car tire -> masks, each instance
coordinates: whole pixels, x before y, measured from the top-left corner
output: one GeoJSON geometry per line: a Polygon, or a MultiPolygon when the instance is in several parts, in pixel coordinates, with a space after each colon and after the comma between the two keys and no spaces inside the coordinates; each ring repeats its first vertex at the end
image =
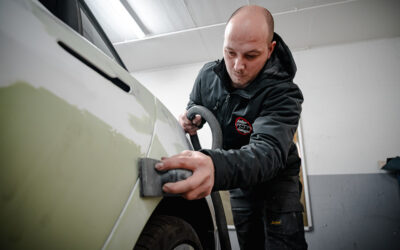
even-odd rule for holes
{"type": "Polygon", "coordinates": [[[202,248],[200,240],[192,226],[184,220],[177,217],[172,216],[160,215],[156,215],[149,220],[142,232],[133,250],[161,250],[184,249],[190,249],[201,250],[202,248]]]}

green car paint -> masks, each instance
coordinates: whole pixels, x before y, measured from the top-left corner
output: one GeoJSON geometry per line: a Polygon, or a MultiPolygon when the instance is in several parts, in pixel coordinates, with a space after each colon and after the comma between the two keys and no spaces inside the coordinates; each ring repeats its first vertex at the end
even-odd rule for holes
{"type": "MultiPolygon", "coordinates": [[[[129,249],[137,240],[143,227],[146,223],[152,212],[161,200],[161,197],[151,198],[142,198],[139,194],[139,185],[137,183],[132,194],[127,203],[126,209],[121,215],[121,217],[105,245],[105,249],[129,249]]],[[[168,110],[157,99],[156,104],[156,118],[151,146],[147,156],[155,159],[159,159],[163,156],[170,156],[180,152],[190,147],[181,127],[168,110]]]]}
{"type": "MultiPolygon", "coordinates": [[[[76,108],[41,87],[37,89],[28,84],[19,82],[8,87],[0,88],[0,158],[2,163],[0,168],[1,216],[0,224],[2,237],[7,237],[4,247],[11,245],[15,248],[19,248],[78,249],[101,248],[125,204],[137,180],[138,175],[136,163],[141,151],[140,147],[120,134],[115,132],[105,123],[89,113],[76,108]]],[[[147,216],[137,216],[143,226],[147,216]]]]}
{"type": "Polygon", "coordinates": [[[144,226],[162,198],[143,198],[139,196],[137,162],[138,157],[149,157],[158,159],[163,156],[170,156],[190,147],[185,135],[174,117],[150,92],[110,58],[36,3],[29,1],[0,1],[1,8],[0,37],[3,56],[0,79],[0,248],[12,249],[132,249],[144,226]],[[95,72],[58,45],[57,41],[61,41],[112,78],[119,78],[132,88],[127,94],[95,72]]]}

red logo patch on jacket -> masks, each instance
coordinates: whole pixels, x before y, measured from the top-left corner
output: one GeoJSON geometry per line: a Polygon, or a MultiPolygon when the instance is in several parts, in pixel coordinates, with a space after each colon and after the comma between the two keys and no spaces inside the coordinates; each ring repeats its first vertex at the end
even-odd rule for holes
{"type": "Polygon", "coordinates": [[[242,117],[237,117],[235,121],[235,127],[239,134],[246,135],[250,134],[252,131],[252,127],[251,125],[246,119],[242,117]]]}

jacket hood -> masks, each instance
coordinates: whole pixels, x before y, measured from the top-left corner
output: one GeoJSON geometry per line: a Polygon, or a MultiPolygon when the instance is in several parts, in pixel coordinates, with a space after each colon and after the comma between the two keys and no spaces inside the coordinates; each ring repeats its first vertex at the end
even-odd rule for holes
{"type": "Polygon", "coordinates": [[[280,81],[281,80],[287,80],[292,81],[295,76],[297,69],[296,65],[293,58],[291,51],[282,39],[277,33],[274,34],[273,40],[277,42],[274,50],[270,58],[260,73],[259,78],[265,78],[272,79],[280,81]]]}
{"type": "Polygon", "coordinates": [[[293,58],[291,51],[282,39],[277,33],[274,33],[273,40],[277,42],[273,52],[267,62],[261,70],[259,74],[246,88],[242,89],[232,89],[230,82],[231,81],[226,68],[224,60],[218,61],[214,68],[214,72],[218,75],[224,84],[226,88],[230,91],[234,91],[244,97],[250,98],[260,90],[269,85],[285,81],[292,81],[295,76],[297,69],[296,65],[293,58]]]}

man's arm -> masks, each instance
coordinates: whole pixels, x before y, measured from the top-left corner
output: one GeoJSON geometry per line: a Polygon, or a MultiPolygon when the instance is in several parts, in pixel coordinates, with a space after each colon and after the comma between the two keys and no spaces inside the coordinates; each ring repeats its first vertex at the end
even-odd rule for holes
{"type": "Polygon", "coordinates": [[[191,198],[201,198],[209,194],[211,189],[215,191],[235,188],[240,187],[248,187],[268,180],[272,178],[285,166],[289,148],[292,142],[293,136],[296,130],[300,116],[303,98],[301,93],[297,86],[293,84],[289,84],[277,89],[275,95],[266,102],[260,115],[253,124],[254,131],[250,139],[250,143],[239,149],[233,150],[224,150],[220,149],[212,150],[202,150],[194,155],[187,156],[185,152],[170,158],[164,158],[163,162],[165,169],[180,168],[190,169],[194,172],[193,178],[189,178],[185,181],[175,183],[167,184],[165,191],[173,193],[181,193],[184,197],[191,198]],[[200,174],[195,174],[197,170],[200,174]]]}
{"type": "Polygon", "coordinates": [[[299,122],[303,97],[299,88],[294,83],[283,83],[271,89],[263,104],[261,111],[258,116],[252,124],[253,130],[248,144],[236,150],[223,150],[219,149],[213,150],[200,150],[212,158],[215,168],[215,182],[213,190],[223,190],[235,188],[245,188],[265,182],[272,179],[286,166],[289,150],[293,143],[293,137],[299,122]]]}

